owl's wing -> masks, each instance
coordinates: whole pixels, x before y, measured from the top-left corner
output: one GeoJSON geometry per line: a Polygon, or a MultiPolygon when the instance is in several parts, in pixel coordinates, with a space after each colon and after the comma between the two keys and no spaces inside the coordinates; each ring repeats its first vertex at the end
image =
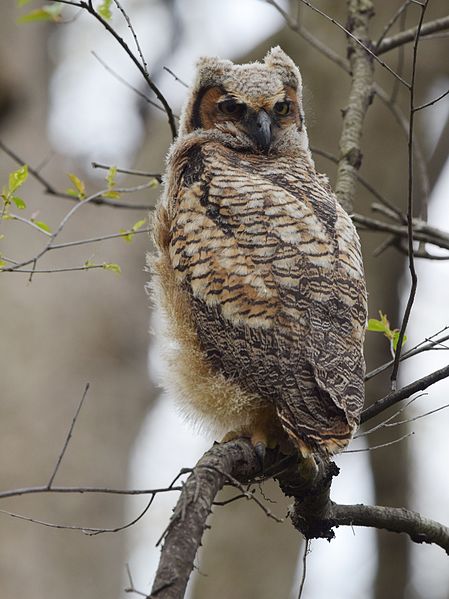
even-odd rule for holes
{"type": "Polygon", "coordinates": [[[213,143],[202,146],[193,145],[176,158],[177,169],[168,185],[166,209],[170,223],[169,247],[170,259],[179,282],[189,295],[199,339],[210,364],[249,392],[270,399],[275,405],[284,427],[292,438],[331,446],[331,440],[350,436],[363,402],[363,361],[361,347],[365,319],[363,278],[356,237],[349,219],[338,207],[333,196],[300,169],[280,163],[260,173],[261,166],[213,143]]]}

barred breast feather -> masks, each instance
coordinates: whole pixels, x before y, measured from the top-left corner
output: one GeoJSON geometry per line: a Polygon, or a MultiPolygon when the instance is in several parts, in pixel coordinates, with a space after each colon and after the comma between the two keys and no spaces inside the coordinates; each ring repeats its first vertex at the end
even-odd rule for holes
{"type": "Polygon", "coordinates": [[[366,318],[366,295],[358,236],[348,215],[339,205],[329,187],[310,165],[300,148],[283,155],[264,155],[231,149],[210,136],[192,133],[174,147],[169,162],[165,198],[156,211],[154,236],[158,254],[152,265],[155,275],[154,290],[170,324],[166,335],[175,342],[170,347],[170,377],[187,410],[223,429],[249,427],[252,421],[269,416],[272,428],[284,433],[302,453],[313,451],[333,453],[346,445],[357,425],[364,397],[364,364],[362,347],[366,318]]]}

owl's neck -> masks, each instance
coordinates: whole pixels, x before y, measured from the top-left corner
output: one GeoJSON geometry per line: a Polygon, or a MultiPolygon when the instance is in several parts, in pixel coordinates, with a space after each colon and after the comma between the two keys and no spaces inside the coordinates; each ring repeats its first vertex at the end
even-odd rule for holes
{"type": "MultiPolygon", "coordinates": [[[[185,141],[197,142],[203,144],[212,141],[238,152],[260,154],[260,152],[252,140],[245,134],[235,127],[227,127],[223,129],[216,128],[207,130],[200,129],[183,136],[185,141]]],[[[308,163],[311,169],[315,170],[315,165],[309,147],[307,133],[305,128],[300,132],[293,128],[291,130],[285,129],[282,131],[282,135],[275,139],[269,153],[270,156],[276,156],[289,157],[296,162],[299,159],[308,163]]]]}

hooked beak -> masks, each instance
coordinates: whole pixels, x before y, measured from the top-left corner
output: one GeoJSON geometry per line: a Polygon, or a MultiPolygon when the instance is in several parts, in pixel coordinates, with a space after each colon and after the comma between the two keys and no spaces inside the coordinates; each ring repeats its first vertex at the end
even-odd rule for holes
{"type": "Polygon", "coordinates": [[[248,120],[248,131],[249,135],[255,142],[259,149],[268,154],[272,139],[272,123],[268,113],[262,109],[258,112],[252,114],[248,120]]]}

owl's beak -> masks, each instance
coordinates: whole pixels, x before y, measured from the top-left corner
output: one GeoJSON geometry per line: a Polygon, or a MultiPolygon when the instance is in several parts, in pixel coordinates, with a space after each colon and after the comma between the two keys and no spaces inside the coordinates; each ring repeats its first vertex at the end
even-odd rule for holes
{"type": "Polygon", "coordinates": [[[250,136],[255,142],[259,149],[264,152],[268,152],[272,139],[272,125],[271,118],[265,110],[261,109],[261,110],[252,114],[248,120],[248,132],[250,136]]]}

